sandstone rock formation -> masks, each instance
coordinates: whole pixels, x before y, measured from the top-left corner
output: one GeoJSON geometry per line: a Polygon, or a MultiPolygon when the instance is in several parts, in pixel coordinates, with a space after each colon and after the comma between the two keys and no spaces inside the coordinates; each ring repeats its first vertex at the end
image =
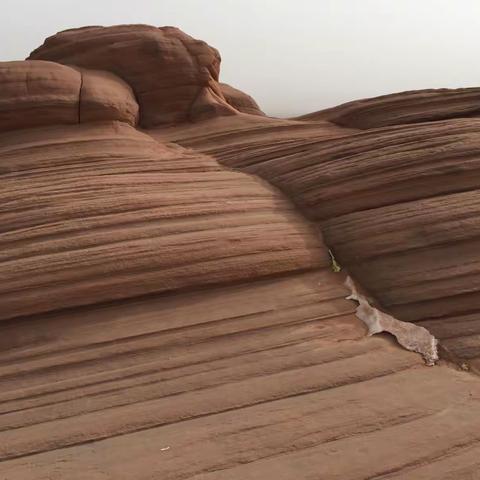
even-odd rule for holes
{"type": "Polygon", "coordinates": [[[379,128],[388,126],[444,120],[454,118],[480,117],[480,88],[474,88],[448,89],[433,89],[403,92],[367,99],[358,100],[328,109],[298,117],[303,120],[326,120],[342,126],[361,129],[379,128]]]}
{"type": "Polygon", "coordinates": [[[0,319],[146,294],[249,279],[327,264],[328,260],[317,235],[285,199],[266,185],[244,174],[221,170],[212,160],[160,144],[125,123],[97,123],[78,126],[54,126],[37,131],[26,130],[0,135],[0,149],[7,172],[2,178],[0,222],[5,233],[1,239],[2,305],[0,319]]]}
{"type": "Polygon", "coordinates": [[[3,87],[0,91],[0,132],[11,130],[43,126],[77,124],[91,121],[116,120],[133,125],[137,123],[138,105],[130,87],[119,78],[107,72],[72,68],[47,61],[16,61],[14,62],[0,62],[0,83],[3,87]]]}
{"type": "Polygon", "coordinates": [[[223,95],[228,103],[232,106],[237,110],[241,112],[253,115],[264,115],[255,100],[249,95],[225,83],[221,83],[220,86],[223,95]]]}
{"type": "MultiPolygon", "coordinates": [[[[480,310],[480,271],[478,267],[480,245],[476,234],[478,213],[476,199],[479,182],[480,118],[460,118],[361,130],[348,129],[323,120],[309,121],[307,126],[297,120],[289,127],[286,122],[257,124],[254,130],[246,129],[233,130],[231,118],[213,134],[203,125],[166,130],[161,137],[216,157],[222,164],[260,176],[279,188],[298,206],[305,216],[318,224],[326,243],[340,263],[377,301],[379,305],[400,320],[419,322],[442,340],[441,344],[454,356],[477,370],[480,366],[480,323],[476,321],[476,312],[480,310]],[[202,127],[207,133],[202,136],[197,133],[202,127]]],[[[452,103],[448,94],[445,102],[452,103]]]]}
{"type": "MultiPolygon", "coordinates": [[[[480,465],[480,378],[445,363],[427,369],[418,355],[403,349],[387,336],[366,337],[366,328],[355,315],[356,302],[346,300],[345,271],[362,287],[385,317],[416,322],[440,338],[443,357],[475,372],[480,368],[480,303],[477,187],[480,144],[479,89],[410,92],[360,101],[293,120],[265,117],[252,97],[219,82],[220,56],[216,50],[172,27],[131,26],[75,28],[50,37],[23,62],[0,62],[0,476],[11,480],[114,479],[212,480],[322,478],[331,480],[476,478],[480,465]],[[331,272],[329,249],[333,251],[343,271],[331,272]]],[[[397,333],[407,346],[419,346],[418,330],[409,324],[397,333]]]]}
{"type": "Polygon", "coordinates": [[[33,60],[39,59],[86,68],[106,70],[117,75],[128,83],[134,92],[140,107],[142,126],[149,127],[159,124],[181,121],[220,114],[232,114],[236,111],[226,102],[218,82],[220,59],[219,52],[202,41],[196,40],[176,28],[170,27],[157,28],[145,25],[128,25],[111,27],[89,27],[67,30],[47,39],[44,44],[31,53],[29,58],[33,60]]]}

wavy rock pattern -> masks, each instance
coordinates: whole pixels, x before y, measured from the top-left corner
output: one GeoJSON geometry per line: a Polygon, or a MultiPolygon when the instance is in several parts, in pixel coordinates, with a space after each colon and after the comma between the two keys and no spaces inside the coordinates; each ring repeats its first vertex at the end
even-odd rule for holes
{"type": "Polygon", "coordinates": [[[480,310],[479,268],[480,250],[477,238],[478,227],[476,201],[477,189],[480,184],[480,120],[475,118],[460,118],[450,120],[359,131],[332,126],[326,121],[312,122],[306,126],[303,122],[252,124],[252,128],[243,127],[238,133],[226,126],[200,136],[198,126],[162,130],[156,137],[171,140],[214,156],[222,163],[262,177],[282,190],[302,211],[307,217],[317,222],[327,244],[334,252],[341,265],[374,297],[383,308],[401,320],[426,322],[433,334],[446,339],[445,344],[453,355],[468,362],[476,370],[480,365],[480,328],[472,323],[467,335],[456,333],[456,318],[480,310]],[[264,129],[268,132],[269,142],[258,142],[264,129]],[[437,330],[441,318],[450,325],[437,330]]]}
{"type": "Polygon", "coordinates": [[[0,473],[9,479],[75,479],[220,478],[269,478],[273,470],[286,479],[319,475],[327,478],[353,480],[390,474],[393,470],[401,478],[444,478],[474,476],[478,470],[480,439],[480,385],[476,377],[445,367],[425,368],[420,357],[379,338],[362,339],[365,330],[353,314],[354,304],[344,299],[346,291],[337,274],[322,271],[162,297],[147,298],[0,323],[1,339],[15,338],[0,355],[1,390],[0,395],[0,473]]]}
{"type": "Polygon", "coordinates": [[[3,281],[0,287],[2,306],[0,319],[145,294],[248,279],[328,265],[328,258],[316,233],[280,195],[257,180],[244,174],[210,168],[213,161],[158,144],[149,137],[124,124],[109,123],[75,127],[52,127],[33,133],[25,130],[0,139],[3,166],[0,223],[3,232],[0,270],[3,281]],[[200,169],[201,161],[207,164],[206,172],[200,169]]]}
{"type": "Polygon", "coordinates": [[[329,121],[342,126],[361,129],[367,129],[406,124],[410,124],[431,121],[436,121],[460,117],[480,117],[480,88],[463,88],[461,89],[431,89],[396,93],[368,99],[358,100],[328,109],[298,117],[302,120],[322,120],[329,121]]]}
{"type": "Polygon", "coordinates": [[[17,61],[15,62],[0,62],[0,83],[3,87],[0,91],[0,132],[4,131],[59,124],[74,124],[104,120],[116,120],[134,125],[137,123],[138,105],[130,87],[119,78],[107,72],[76,69],[45,61],[17,61]]]}
{"type": "Polygon", "coordinates": [[[56,64],[52,62],[15,62],[0,62],[0,83],[2,87],[0,91],[0,131],[11,130],[54,124],[72,124],[79,123],[79,102],[81,83],[81,76],[79,72],[71,68],[56,64]]]}
{"type": "Polygon", "coordinates": [[[480,294],[477,289],[477,205],[479,130],[477,90],[413,92],[366,100],[293,120],[268,119],[250,96],[219,82],[220,56],[216,50],[172,27],[136,26],[74,28],[51,37],[24,62],[0,62],[0,477],[11,480],[116,479],[209,480],[291,478],[444,480],[476,478],[480,467],[480,383],[477,377],[444,364],[427,370],[419,356],[402,349],[386,336],[366,337],[365,327],[355,316],[356,303],[346,300],[345,275],[332,273],[326,242],[340,262],[382,307],[399,318],[416,321],[437,335],[451,358],[478,368],[480,294]]]}

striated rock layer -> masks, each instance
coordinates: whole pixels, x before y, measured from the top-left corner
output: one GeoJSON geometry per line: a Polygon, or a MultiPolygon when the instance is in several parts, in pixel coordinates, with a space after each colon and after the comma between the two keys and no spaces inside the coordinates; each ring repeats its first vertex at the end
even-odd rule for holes
{"type": "MultiPolygon", "coordinates": [[[[212,480],[325,478],[330,480],[475,478],[480,468],[480,382],[478,377],[444,364],[428,369],[417,354],[404,350],[388,336],[369,337],[344,284],[345,274],[331,272],[330,253],[369,294],[360,301],[383,319],[382,328],[400,319],[417,322],[441,339],[442,352],[466,368],[480,369],[480,306],[477,190],[480,126],[477,89],[410,92],[360,101],[292,120],[268,118],[249,95],[219,82],[220,56],[216,50],[173,27],[131,26],[74,28],[49,38],[24,62],[0,62],[0,476],[13,480],[113,479],[212,480]]],[[[409,324],[395,331],[403,344],[417,349],[430,334],[409,324]]]]}
{"type": "Polygon", "coordinates": [[[421,322],[440,338],[453,356],[477,369],[480,365],[480,324],[475,321],[475,312],[480,311],[480,246],[477,233],[479,225],[476,203],[480,181],[480,118],[459,118],[360,131],[332,126],[328,121],[315,121],[306,126],[301,121],[251,122],[251,128],[244,126],[234,131],[232,119],[212,131],[204,125],[163,129],[155,133],[156,137],[174,141],[215,157],[223,164],[263,177],[283,191],[307,217],[317,223],[327,244],[339,262],[376,300],[380,306],[402,320],[421,322]],[[264,136],[269,136],[268,142],[256,141],[264,136]]]}
{"type": "Polygon", "coordinates": [[[329,264],[317,234],[283,197],[253,177],[219,169],[212,160],[160,144],[126,124],[97,123],[83,126],[65,127],[60,126],[31,131],[24,130],[0,137],[0,154],[2,158],[0,224],[2,229],[0,262],[2,307],[0,319],[139,295],[249,279],[329,264]]]}
{"type": "Polygon", "coordinates": [[[77,124],[91,121],[116,120],[133,125],[137,124],[138,106],[130,86],[117,77],[107,72],[66,67],[52,62],[39,61],[0,62],[0,83],[3,87],[0,91],[0,132],[41,126],[77,124]]]}
{"type": "Polygon", "coordinates": [[[462,88],[460,89],[431,89],[396,93],[368,99],[358,100],[328,109],[298,117],[302,120],[326,120],[342,126],[361,129],[378,128],[388,126],[444,120],[459,117],[480,117],[480,88],[462,88]]]}

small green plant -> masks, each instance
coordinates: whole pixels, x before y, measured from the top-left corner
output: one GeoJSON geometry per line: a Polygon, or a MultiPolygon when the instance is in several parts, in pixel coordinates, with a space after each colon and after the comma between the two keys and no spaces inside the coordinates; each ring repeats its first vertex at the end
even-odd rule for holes
{"type": "Polygon", "coordinates": [[[336,260],[333,253],[329,248],[328,250],[331,260],[331,268],[333,272],[337,273],[341,271],[341,267],[339,263],[336,260]]]}

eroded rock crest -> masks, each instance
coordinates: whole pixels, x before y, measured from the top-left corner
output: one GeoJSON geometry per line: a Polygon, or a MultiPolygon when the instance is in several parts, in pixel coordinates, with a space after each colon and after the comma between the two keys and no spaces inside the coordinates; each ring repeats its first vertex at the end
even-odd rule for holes
{"type": "Polygon", "coordinates": [[[145,25],[125,25],[109,27],[88,27],[63,31],[47,39],[44,44],[32,52],[29,58],[33,60],[48,60],[63,64],[112,72],[127,82],[133,90],[140,106],[141,115],[140,120],[142,126],[149,127],[160,124],[179,122],[218,115],[228,115],[236,112],[225,99],[218,81],[220,64],[220,56],[217,50],[202,41],[196,40],[174,27],[164,27],[158,28],[145,25]]]}

